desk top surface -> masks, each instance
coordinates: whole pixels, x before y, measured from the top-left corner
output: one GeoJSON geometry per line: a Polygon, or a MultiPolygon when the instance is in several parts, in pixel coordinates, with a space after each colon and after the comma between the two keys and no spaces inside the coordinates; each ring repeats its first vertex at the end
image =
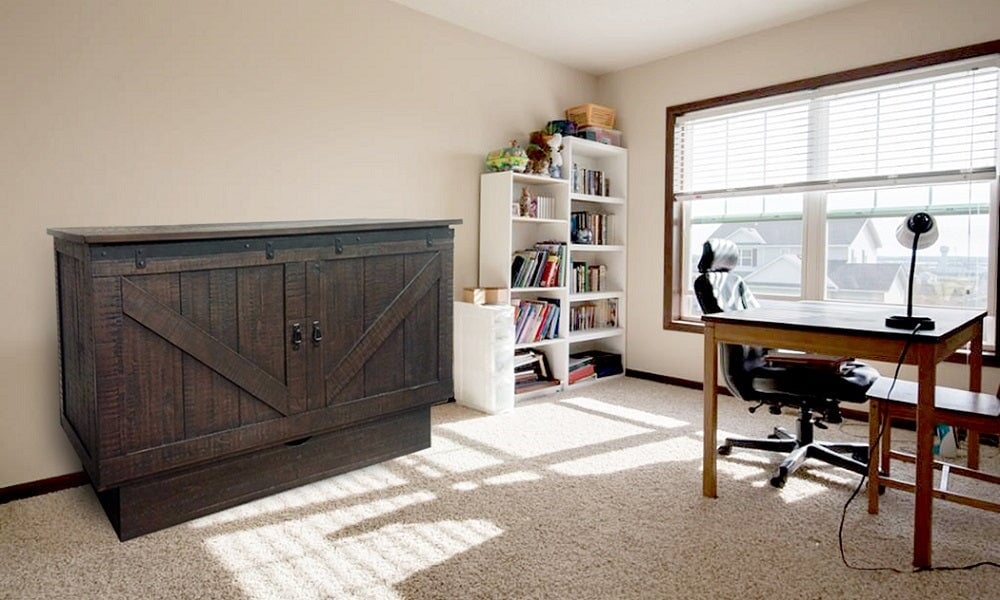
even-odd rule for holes
{"type": "MultiPolygon", "coordinates": [[[[912,331],[885,327],[886,317],[905,313],[905,307],[816,301],[800,301],[777,307],[763,307],[742,311],[733,311],[701,316],[705,322],[753,325],[763,325],[779,329],[814,330],[818,332],[841,333],[889,338],[908,338],[912,331]]],[[[915,307],[913,315],[931,317],[935,322],[935,329],[918,331],[916,339],[930,342],[939,340],[985,317],[987,311],[981,310],[915,307]]]]}

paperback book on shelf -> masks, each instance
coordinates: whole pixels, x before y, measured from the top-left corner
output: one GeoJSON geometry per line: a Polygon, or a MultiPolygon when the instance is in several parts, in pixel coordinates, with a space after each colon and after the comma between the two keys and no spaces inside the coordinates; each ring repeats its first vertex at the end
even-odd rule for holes
{"type": "Polygon", "coordinates": [[[552,376],[552,372],[544,352],[530,349],[515,351],[514,363],[515,393],[522,393],[560,385],[560,381],[552,376]]]}
{"type": "Polygon", "coordinates": [[[511,271],[511,285],[516,288],[527,287],[560,287],[564,285],[566,268],[566,244],[562,242],[546,241],[535,244],[533,248],[516,251],[512,256],[511,271]]]}
{"type": "Polygon", "coordinates": [[[599,378],[623,373],[622,359],[620,354],[598,350],[589,350],[587,351],[570,354],[570,360],[589,358],[594,366],[597,378],[599,378]]]}

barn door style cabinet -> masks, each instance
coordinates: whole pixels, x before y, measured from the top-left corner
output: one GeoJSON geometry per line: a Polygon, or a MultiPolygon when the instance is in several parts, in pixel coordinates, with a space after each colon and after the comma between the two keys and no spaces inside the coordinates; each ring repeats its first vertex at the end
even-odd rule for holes
{"type": "Polygon", "coordinates": [[[454,220],[356,220],[216,225],[49,229],[55,245],[61,367],[61,421],[120,539],[126,540],[265,495],[428,447],[430,443],[430,405],[452,398],[452,285],[454,220]]]}

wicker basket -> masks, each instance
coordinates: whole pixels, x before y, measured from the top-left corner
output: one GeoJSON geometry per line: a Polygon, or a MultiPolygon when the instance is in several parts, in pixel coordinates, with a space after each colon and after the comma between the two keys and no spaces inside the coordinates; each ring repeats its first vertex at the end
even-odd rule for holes
{"type": "Polygon", "coordinates": [[[614,127],[615,117],[615,109],[591,103],[588,103],[566,109],[565,114],[567,119],[574,121],[580,127],[588,127],[593,126],[606,128],[610,129],[614,127]]]}

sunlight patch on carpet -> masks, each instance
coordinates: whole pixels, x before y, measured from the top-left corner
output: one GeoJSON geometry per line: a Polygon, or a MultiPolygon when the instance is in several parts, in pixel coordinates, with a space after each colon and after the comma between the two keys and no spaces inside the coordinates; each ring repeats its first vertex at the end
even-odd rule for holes
{"type": "Polygon", "coordinates": [[[215,526],[231,522],[250,519],[258,516],[293,509],[300,508],[405,485],[409,482],[382,465],[374,465],[365,468],[295,488],[193,520],[188,523],[191,527],[200,528],[215,526]]]}
{"type": "Polygon", "coordinates": [[[341,533],[347,528],[415,504],[436,499],[432,493],[418,493],[369,503],[345,509],[215,536],[206,542],[211,552],[233,573],[243,592],[251,600],[359,597],[400,598],[392,587],[416,573],[444,562],[503,533],[501,529],[489,521],[478,519],[388,523],[376,529],[355,534],[341,533]]]}
{"type": "Polygon", "coordinates": [[[400,461],[411,461],[415,464],[419,461],[431,464],[441,470],[451,473],[462,473],[486,468],[503,464],[503,460],[493,455],[475,449],[455,441],[444,435],[440,435],[436,431],[432,438],[432,447],[400,459],[400,461]]]}
{"type": "Polygon", "coordinates": [[[584,476],[603,475],[656,464],[685,461],[699,461],[702,455],[702,442],[685,436],[671,439],[593,455],[552,465],[550,469],[560,474],[574,476],[584,476]]]}
{"type": "Polygon", "coordinates": [[[565,406],[549,403],[520,405],[515,411],[491,416],[438,425],[440,429],[451,432],[514,457],[530,458],[563,451],[581,448],[651,432],[655,430],[587,413],[565,406]]]}
{"type": "Polygon", "coordinates": [[[526,471],[518,471],[484,479],[483,482],[486,485],[506,485],[510,484],[537,481],[541,479],[541,475],[537,473],[526,471]]]}
{"type": "Polygon", "coordinates": [[[629,408],[616,404],[601,401],[586,397],[578,397],[560,401],[561,404],[567,404],[625,419],[642,423],[654,427],[667,429],[683,427],[691,424],[688,422],[641,410],[629,408]]]}

